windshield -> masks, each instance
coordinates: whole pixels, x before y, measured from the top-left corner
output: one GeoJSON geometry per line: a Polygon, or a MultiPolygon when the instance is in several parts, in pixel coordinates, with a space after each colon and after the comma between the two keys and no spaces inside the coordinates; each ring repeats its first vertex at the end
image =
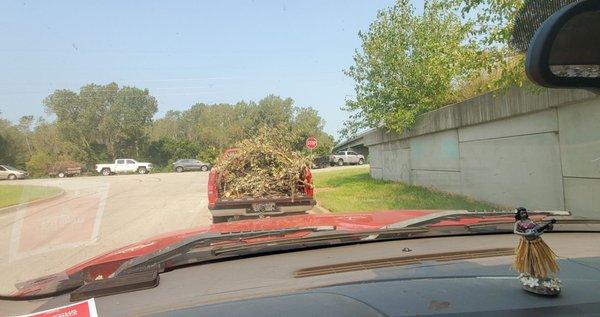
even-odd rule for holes
{"type": "MultiPolygon", "coordinates": [[[[364,1],[225,1],[130,2],[126,1],[78,2],[5,2],[0,5],[0,163],[6,170],[0,169],[0,294],[14,294],[27,281],[51,274],[76,271],[105,259],[125,261],[198,234],[238,234],[246,232],[276,231],[264,239],[281,239],[280,229],[327,226],[329,231],[372,231],[406,227],[459,226],[495,221],[513,225],[515,207],[526,207],[535,221],[557,216],[597,217],[600,194],[600,98],[591,92],[544,89],[534,86],[524,74],[524,50],[512,46],[512,27],[523,1],[378,0],[364,1]],[[87,262],[129,245],[131,249],[87,262]]],[[[292,236],[297,239],[308,233],[301,230],[292,236]]]]}

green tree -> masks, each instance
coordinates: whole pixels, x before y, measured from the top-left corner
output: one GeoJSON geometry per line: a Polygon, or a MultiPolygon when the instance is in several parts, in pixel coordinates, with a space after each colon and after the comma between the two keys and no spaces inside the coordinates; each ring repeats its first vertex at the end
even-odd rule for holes
{"type": "Polygon", "coordinates": [[[196,143],[186,139],[173,139],[166,137],[161,137],[160,139],[150,142],[148,149],[148,153],[147,157],[155,164],[158,166],[165,166],[179,159],[193,158],[197,158],[200,152],[198,145],[196,143]]]}
{"type": "Polygon", "coordinates": [[[290,98],[282,99],[281,97],[274,95],[269,95],[259,101],[257,105],[257,116],[253,118],[254,123],[250,123],[254,126],[264,126],[289,125],[293,117],[293,107],[294,101],[290,98]]]}
{"type": "Polygon", "coordinates": [[[0,118],[0,160],[1,164],[9,164],[21,168],[25,167],[25,163],[28,159],[29,155],[24,134],[19,127],[14,125],[8,120],[0,118]]]}
{"type": "Polygon", "coordinates": [[[232,146],[239,141],[256,136],[262,127],[277,127],[293,136],[295,150],[305,151],[304,143],[307,136],[316,136],[319,141],[319,146],[314,152],[323,153],[330,151],[334,139],[323,131],[324,121],[312,107],[295,107],[292,98],[283,98],[273,95],[269,95],[256,102],[247,102],[241,101],[235,104],[208,104],[200,103],[193,105],[190,109],[180,112],[169,112],[162,118],[155,121],[152,126],[152,141],[148,149],[147,157],[152,157],[156,164],[162,165],[179,158],[195,157],[203,161],[212,162],[227,148],[232,146]],[[178,147],[183,150],[179,151],[172,150],[178,147]]]}
{"type": "Polygon", "coordinates": [[[458,87],[469,80],[477,70],[481,68],[480,59],[482,53],[474,43],[468,41],[468,37],[473,31],[473,23],[463,23],[458,13],[445,7],[443,2],[434,0],[426,1],[423,14],[418,16],[409,0],[399,0],[390,8],[379,12],[376,19],[370,26],[368,31],[359,33],[362,42],[361,49],[356,51],[353,66],[346,70],[346,74],[355,80],[356,99],[347,101],[344,109],[352,113],[351,120],[347,124],[344,133],[353,134],[358,128],[373,127],[383,125],[392,130],[400,131],[412,125],[418,115],[457,100],[460,94],[458,87]]]}
{"type": "Polygon", "coordinates": [[[297,138],[294,143],[295,150],[301,150],[306,152],[310,151],[305,146],[305,142],[308,137],[316,137],[318,146],[311,152],[316,155],[320,155],[329,154],[334,144],[333,137],[324,132],[325,121],[319,116],[317,111],[310,107],[300,107],[295,109],[295,114],[293,122],[291,126],[294,131],[297,138]]]}
{"type": "Polygon", "coordinates": [[[149,93],[148,89],[144,90],[132,87],[119,88],[114,82],[106,85],[100,85],[92,84],[82,87],[78,93],[67,90],[57,90],[44,100],[44,104],[48,112],[56,115],[56,126],[62,141],[68,142],[74,145],[78,150],[75,158],[91,165],[101,160],[112,159],[118,156],[139,156],[146,145],[152,118],[157,110],[157,102],[149,93]]]}
{"type": "Polygon", "coordinates": [[[19,119],[19,123],[18,126],[23,134],[25,138],[26,143],[29,154],[30,156],[32,152],[31,146],[29,140],[29,135],[31,132],[32,125],[34,118],[31,114],[27,116],[23,116],[19,119]]]}
{"type": "Polygon", "coordinates": [[[48,168],[52,163],[56,161],[56,158],[45,152],[39,151],[32,155],[30,159],[27,161],[26,166],[27,170],[31,177],[41,177],[45,176],[48,168]]]}
{"type": "Polygon", "coordinates": [[[114,157],[123,156],[128,156],[139,157],[147,139],[147,132],[151,124],[152,118],[158,109],[156,99],[149,95],[149,91],[130,87],[124,87],[116,93],[114,102],[109,109],[100,127],[101,130],[109,141],[105,143],[108,149],[108,154],[114,157]]]}
{"type": "Polygon", "coordinates": [[[182,125],[182,112],[178,111],[170,110],[166,112],[164,117],[157,120],[153,122],[150,132],[150,136],[152,140],[156,140],[162,137],[166,137],[174,139],[186,137],[184,129],[182,125]]]}
{"type": "Polygon", "coordinates": [[[61,137],[55,122],[48,122],[42,118],[38,118],[37,122],[30,136],[30,141],[34,151],[41,151],[47,153],[53,157],[57,157],[62,155],[77,156],[81,156],[78,150],[74,145],[74,144],[63,140],[61,137]]]}

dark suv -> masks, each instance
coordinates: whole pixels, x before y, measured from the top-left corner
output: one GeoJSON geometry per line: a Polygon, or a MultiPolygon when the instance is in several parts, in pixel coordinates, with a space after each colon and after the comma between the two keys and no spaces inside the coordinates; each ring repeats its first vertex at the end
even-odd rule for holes
{"type": "Polygon", "coordinates": [[[173,163],[173,170],[176,172],[192,171],[193,170],[208,171],[210,168],[210,164],[202,162],[198,160],[194,159],[181,159],[173,163]]]}

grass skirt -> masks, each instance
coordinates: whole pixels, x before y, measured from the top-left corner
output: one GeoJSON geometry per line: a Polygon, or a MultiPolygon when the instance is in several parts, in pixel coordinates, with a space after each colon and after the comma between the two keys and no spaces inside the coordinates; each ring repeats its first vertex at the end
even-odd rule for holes
{"type": "Polygon", "coordinates": [[[556,261],[556,255],[544,241],[539,237],[530,241],[523,237],[522,236],[515,251],[516,256],[513,266],[520,273],[539,278],[544,278],[559,271],[558,265],[556,261]]]}

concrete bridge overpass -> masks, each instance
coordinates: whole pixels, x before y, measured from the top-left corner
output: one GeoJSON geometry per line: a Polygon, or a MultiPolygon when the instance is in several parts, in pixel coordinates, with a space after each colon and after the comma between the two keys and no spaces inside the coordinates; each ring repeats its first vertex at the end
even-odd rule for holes
{"type": "Polygon", "coordinates": [[[339,143],[333,147],[332,152],[334,153],[338,151],[351,150],[363,155],[368,163],[369,153],[369,148],[365,144],[365,136],[374,130],[368,130],[353,137],[343,141],[339,143]]]}

